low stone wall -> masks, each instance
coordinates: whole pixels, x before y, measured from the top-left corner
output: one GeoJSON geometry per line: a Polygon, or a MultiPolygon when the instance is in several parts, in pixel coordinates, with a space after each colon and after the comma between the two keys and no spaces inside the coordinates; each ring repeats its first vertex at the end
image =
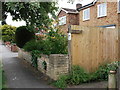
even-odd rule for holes
{"type": "MultiPolygon", "coordinates": [[[[69,64],[68,55],[60,54],[50,54],[52,55],[47,56],[49,55],[41,55],[41,58],[38,58],[38,70],[49,76],[51,79],[56,80],[57,80],[60,75],[63,75],[68,74],[69,68],[69,64]],[[44,68],[45,65],[43,64],[46,64],[46,68],[44,68]]],[[[32,58],[30,54],[31,53],[26,52],[23,50],[19,49],[18,53],[18,57],[21,58],[22,58],[31,63],[31,58],[32,58]]]]}
{"type": "Polygon", "coordinates": [[[24,59],[30,63],[33,63],[31,61],[32,57],[30,53],[28,52],[23,51],[25,50],[19,49],[18,52],[18,56],[19,58],[23,58],[24,59]]]}

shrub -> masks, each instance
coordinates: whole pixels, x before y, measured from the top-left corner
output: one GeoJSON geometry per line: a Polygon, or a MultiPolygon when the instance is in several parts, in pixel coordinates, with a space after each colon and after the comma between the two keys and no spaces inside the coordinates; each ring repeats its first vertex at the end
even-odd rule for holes
{"type": "Polygon", "coordinates": [[[2,39],[5,43],[7,41],[14,42],[15,42],[15,35],[16,27],[9,25],[4,25],[0,27],[2,34],[2,39]]]}
{"type": "Polygon", "coordinates": [[[17,46],[21,48],[25,45],[25,43],[35,38],[35,34],[32,28],[27,26],[21,26],[16,29],[15,37],[17,46]]]}
{"type": "Polygon", "coordinates": [[[97,72],[92,73],[91,76],[91,81],[102,80],[108,80],[108,75],[110,70],[115,70],[116,72],[116,68],[117,69],[120,62],[119,61],[115,61],[109,64],[106,64],[99,66],[98,70],[95,71],[97,72]]]}
{"type": "Polygon", "coordinates": [[[72,84],[77,85],[81,83],[88,82],[90,77],[89,76],[89,75],[84,69],[79,66],[73,66],[69,76],[70,76],[69,81],[68,83],[72,84]]]}
{"type": "MultiPolygon", "coordinates": [[[[23,49],[25,49],[23,50],[30,52],[28,51],[39,50],[40,46],[39,47],[40,43],[41,42],[39,42],[35,40],[32,40],[28,42],[24,45],[23,49]]],[[[43,43],[41,43],[41,44],[42,44],[43,43]]]]}
{"type": "MultiPolygon", "coordinates": [[[[43,39],[38,40],[34,40],[27,42],[23,48],[27,51],[37,50],[41,52],[41,54],[48,54],[46,55],[53,54],[66,54],[67,52],[67,40],[65,36],[61,36],[63,35],[55,32],[53,32],[52,31],[52,35],[50,35],[46,36],[48,37],[43,39]]],[[[51,32],[49,33],[50,34],[51,32]]]]}
{"type": "Polygon", "coordinates": [[[32,40],[28,42],[24,45],[23,49],[26,51],[30,51],[37,50],[42,54],[50,55],[49,54],[51,53],[50,46],[51,48],[51,44],[46,40],[32,40]]]}
{"type": "Polygon", "coordinates": [[[79,66],[72,66],[72,69],[70,73],[68,74],[70,75],[64,75],[60,76],[58,80],[52,84],[59,88],[66,88],[68,84],[75,85],[79,85],[77,84],[88,82],[89,81],[89,77],[90,77],[88,73],[83,69],[79,66]]]}
{"type": "Polygon", "coordinates": [[[120,64],[120,61],[116,61],[109,64],[106,64],[99,67],[97,71],[96,69],[96,72],[90,73],[88,73],[83,69],[79,66],[72,66],[72,70],[71,71],[68,75],[64,75],[60,76],[60,78],[56,81],[52,84],[59,88],[66,88],[68,84],[75,85],[79,85],[77,84],[84,83],[92,81],[91,82],[93,81],[106,80],[108,79],[108,75],[110,70],[116,70],[117,69],[119,64],[120,64]]]}
{"type": "Polygon", "coordinates": [[[51,45],[51,54],[67,54],[68,53],[67,50],[67,37],[61,33],[58,32],[60,31],[50,31],[47,38],[49,42],[51,45]]]}
{"type": "Polygon", "coordinates": [[[58,80],[52,84],[58,88],[66,88],[67,87],[67,83],[68,77],[67,75],[64,75],[60,76],[58,80]]]}

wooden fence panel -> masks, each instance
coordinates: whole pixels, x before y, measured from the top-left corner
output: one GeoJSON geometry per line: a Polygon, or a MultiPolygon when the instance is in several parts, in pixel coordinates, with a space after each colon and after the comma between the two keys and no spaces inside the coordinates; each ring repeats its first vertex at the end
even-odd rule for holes
{"type": "Polygon", "coordinates": [[[79,65],[84,68],[88,71],[91,72],[95,70],[102,64],[107,63],[118,60],[118,29],[111,29],[92,27],[83,27],[75,25],[72,25],[71,28],[71,30],[82,30],[82,33],[78,34],[72,34],[71,47],[72,66],[73,65],[79,65]]]}

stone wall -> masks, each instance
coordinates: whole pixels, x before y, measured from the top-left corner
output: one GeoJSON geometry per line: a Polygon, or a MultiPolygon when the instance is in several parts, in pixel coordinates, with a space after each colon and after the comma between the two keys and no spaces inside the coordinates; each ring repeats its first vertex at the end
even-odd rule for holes
{"type": "MultiPolygon", "coordinates": [[[[47,75],[52,79],[55,80],[57,80],[60,75],[63,75],[68,74],[69,68],[69,64],[68,55],[60,54],[50,54],[52,55],[47,56],[49,55],[41,55],[41,58],[38,58],[38,70],[47,75]],[[44,67],[44,63],[46,63],[46,70],[44,67]]],[[[28,62],[32,63],[31,62],[31,58],[32,58],[29,52],[25,52],[24,50],[19,49],[18,53],[18,57],[21,58],[22,58],[28,62]]]]}

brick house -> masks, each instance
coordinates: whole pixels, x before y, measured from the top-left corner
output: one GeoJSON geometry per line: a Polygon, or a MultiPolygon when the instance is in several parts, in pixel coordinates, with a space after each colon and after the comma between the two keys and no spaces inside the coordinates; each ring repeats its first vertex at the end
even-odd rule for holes
{"type": "Polygon", "coordinates": [[[58,21],[59,19],[58,25],[60,29],[60,31],[61,29],[63,33],[67,34],[68,29],[68,25],[79,25],[79,12],[78,14],[77,10],[73,9],[63,8],[61,8],[58,13],[57,15],[58,17],[58,21]]]}
{"type": "Polygon", "coordinates": [[[114,2],[109,2],[106,0],[94,0],[93,2],[84,6],[78,7],[77,9],[79,13],[79,22],[81,26],[94,26],[106,28],[115,28],[119,26],[120,26],[120,22],[119,24],[120,20],[120,0],[116,0],[116,1],[114,0],[114,2]]]}

